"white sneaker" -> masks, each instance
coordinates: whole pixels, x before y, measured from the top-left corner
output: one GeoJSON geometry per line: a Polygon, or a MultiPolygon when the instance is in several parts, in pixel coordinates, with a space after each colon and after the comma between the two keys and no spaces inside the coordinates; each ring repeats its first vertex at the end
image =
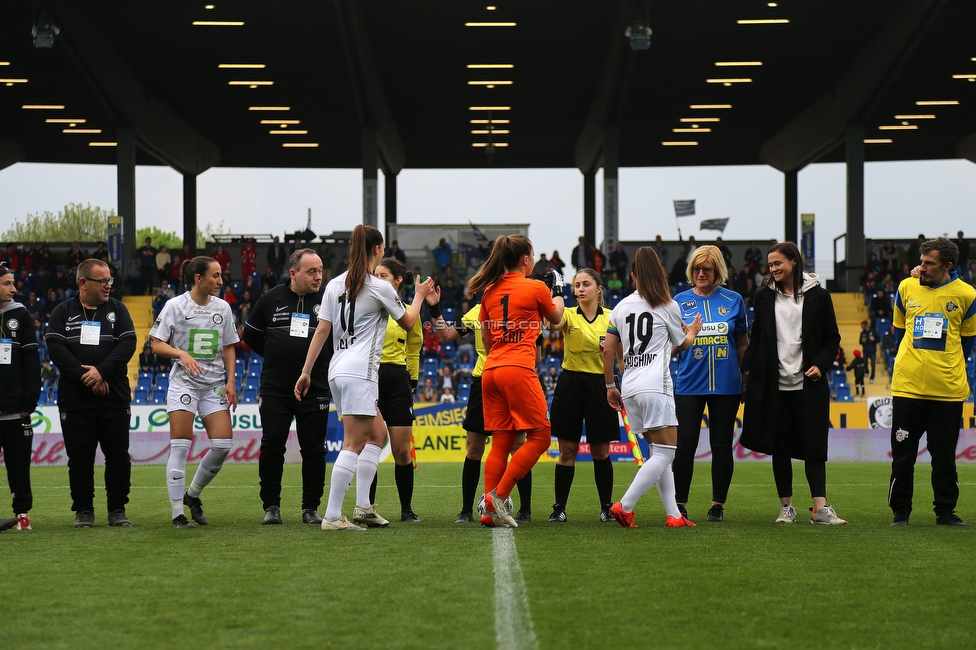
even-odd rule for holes
{"type": "Polygon", "coordinates": [[[21,531],[32,530],[28,513],[20,513],[16,515],[17,523],[9,530],[17,531],[21,531]]]}
{"type": "Polygon", "coordinates": [[[815,511],[811,510],[810,523],[814,524],[829,525],[845,525],[849,522],[838,517],[832,506],[825,506],[815,511]]]}
{"type": "Polygon", "coordinates": [[[378,514],[373,506],[366,508],[362,508],[358,506],[354,510],[354,514],[353,521],[358,524],[363,524],[369,527],[385,527],[389,525],[389,521],[378,514]]]}
{"type": "Polygon", "coordinates": [[[782,505],[780,516],[776,519],[776,523],[795,523],[796,517],[796,511],[792,505],[782,505]]]}
{"type": "Polygon", "coordinates": [[[365,529],[352,523],[344,516],[340,516],[338,519],[332,520],[325,518],[323,518],[321,526],[322,530],[365,530],[365,529]]]}

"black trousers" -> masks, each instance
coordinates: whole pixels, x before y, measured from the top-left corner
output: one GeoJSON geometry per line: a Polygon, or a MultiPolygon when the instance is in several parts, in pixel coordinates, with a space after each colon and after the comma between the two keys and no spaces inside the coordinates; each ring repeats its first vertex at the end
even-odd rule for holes
{"type": "MultiPolygon", "coordinates": [[[[779,390],[778,395],[780,401],[778,426],[779,432],[774,443],[772,458],[773,475],[779,498],[793,497],[793,475],[792,460],[793,440],[802,436],[804,417],[803,391],[785,391],[779,390]]],[[[806,459],[804,463],[804,471],[812,498],[826,497],[826,480],[825,461],[806,459]]]]}
{"type": "Polygon", "coordinates": [[[264,508],[271,506],[280,506],[284,458],[291,422],[294,416],[302,458],[302,509],[317,509],[323,497],[326,471],[325,452],[325,441],[329,416],[329,403],[307,398],[299,403],[293,396],[281,397],[270,397],[262,396],[259,408],[263,428],[259,461],[260,495],[264,508]]]}
{"type": "Polygon", "coordinates": [[[65,450],[68,456],[69,480],[73,512],[94,511],[94,466],[96,449],[100,446],[105,459],[104,475],[108,512],[123,509],[129,500],[131,473],[131,459],[129,453],[129,435],[130,407],[123,407],[68,410],[60,410],[65,450]]]}
{"type": "Polygon", "coordinates": [[[677,503],[687,503],[694,471],[695,455],[699,441],[703,413],[707,404],[709,412],[709,437],[712,456],[711,472],[713,501],[725,504],[734,469],[733,450],[733,436],[735,420],[740,402],[740,395],[675,395],[675,404],[678,423],[678,437],[677,448],[672,465],[674,476],[677,503]]]}
{"type": "Polygon", "coordinates": [[[868,366],[870,366],[870,378],[872,381],[875,379],[876,363],[876,349],[869,352],[867,348],[862,348],[862,353],[865,359],[868,366]]]}
{"type": "Polygon", "coordinates": [[[926,433],[928,450],[931,457],[931,479],[934,495],[933,507],[937,517],[952,514],[957,502],[959,493],[955,457],[962,415],[963,402],[950,402],[898,397],[892,397],[891,449],[892,463],[888,504],[894,512],[910,513],[912,509],[914,467],[917,459],[921,436],[926,433]]]}
{"type": "Polygon", "coordinates": [[[32,509],[32,493],[30,475],[32,452],[33,431],[30,422],[30,418],[0,421],[0,448],[3,452],[7,473],[8,484],[12,495],[12,508],[14,514],[26,513],[32,509]]]}

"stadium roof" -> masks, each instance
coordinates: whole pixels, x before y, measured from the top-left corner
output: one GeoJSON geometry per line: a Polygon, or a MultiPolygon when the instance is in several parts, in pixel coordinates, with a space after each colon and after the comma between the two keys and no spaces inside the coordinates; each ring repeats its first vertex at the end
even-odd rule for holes
{"type": "Polygon", "coordinates": [[[976,49],[972,37],[976,8],[972,0],[822,0],[818,2],[698,0],[532,0],[395,2],[388,0],[250,0],[218,1],[8,0],[0,4],[0,168],[19,161],[116,164],[113,143],[117,126],[133,126],[140,150],[138,164],[169,164],[183,172],[198,173],[212,166],[353,168],[362,165],[363,125],[376,127],[382,168],[395,173],[402,168],[577,167],[588,172],[600,166],[604,126],[618,129],[620,166],[767,164],[788,172],[815,161],[843,161],[846,126],[863,124],[865,140],[891,140],[866,146],[866,161],[976,157],[976,49]],[[648,51],[632,50],[624,31],[646,17],[653,32],[648,51]],[[52,48],[35,48],[31,28],[49,19],[58,30],[52,48]]]}

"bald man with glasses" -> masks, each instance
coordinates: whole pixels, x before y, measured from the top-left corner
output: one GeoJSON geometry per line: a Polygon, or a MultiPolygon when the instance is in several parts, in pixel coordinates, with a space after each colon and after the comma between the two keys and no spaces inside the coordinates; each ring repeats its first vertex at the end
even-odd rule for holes
{"type": "Polygon", "coordinates": [[[52,313],[46,338],[50,357],[61,373],[58,402],[65,448],[68,457],[69,479],[76,529],[94,526],[94,465],[96,449],[100,446],[105,458],[105,483],[109,526],[132,526],[125,513],[130,488],[131,460],[129,454],[130,393],[127,366],[136,349],[136,334],[129,314],[122,302],[109,296],[114,282],[108,265],[99,259],[87,259],[77,269],[78,295],[58,305],[52,313]]]}

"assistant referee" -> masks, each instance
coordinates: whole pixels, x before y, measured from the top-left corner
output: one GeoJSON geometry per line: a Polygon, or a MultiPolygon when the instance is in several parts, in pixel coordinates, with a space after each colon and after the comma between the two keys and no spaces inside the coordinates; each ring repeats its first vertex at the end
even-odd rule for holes
{"type": "Polygon", "coordinates": [[[326,470],[325,445],[331,395],[328,380],[328,371],[333,349],[331,341],[326,343],[313,368],[310,387],[306,396],[300,403],[294,396],[295,383],[301,372],[313,334],[318,324],[318,314],[323,295],[323,262],[312,249],[305,248],[294,251],[288,260],[288,284],[277,286],[262,295],[251,312],[243,331],[243,340],[264,359],[260,377],[259,408],[263,429],[259,462],[260,494],[265,512],[262,524],[283,524],[280,512],[284,455],[292,418],[296,421],[297,434],[302,456],[302,522],[321,525],[322,519],[317,510],[323,496],[326,470]]]}

